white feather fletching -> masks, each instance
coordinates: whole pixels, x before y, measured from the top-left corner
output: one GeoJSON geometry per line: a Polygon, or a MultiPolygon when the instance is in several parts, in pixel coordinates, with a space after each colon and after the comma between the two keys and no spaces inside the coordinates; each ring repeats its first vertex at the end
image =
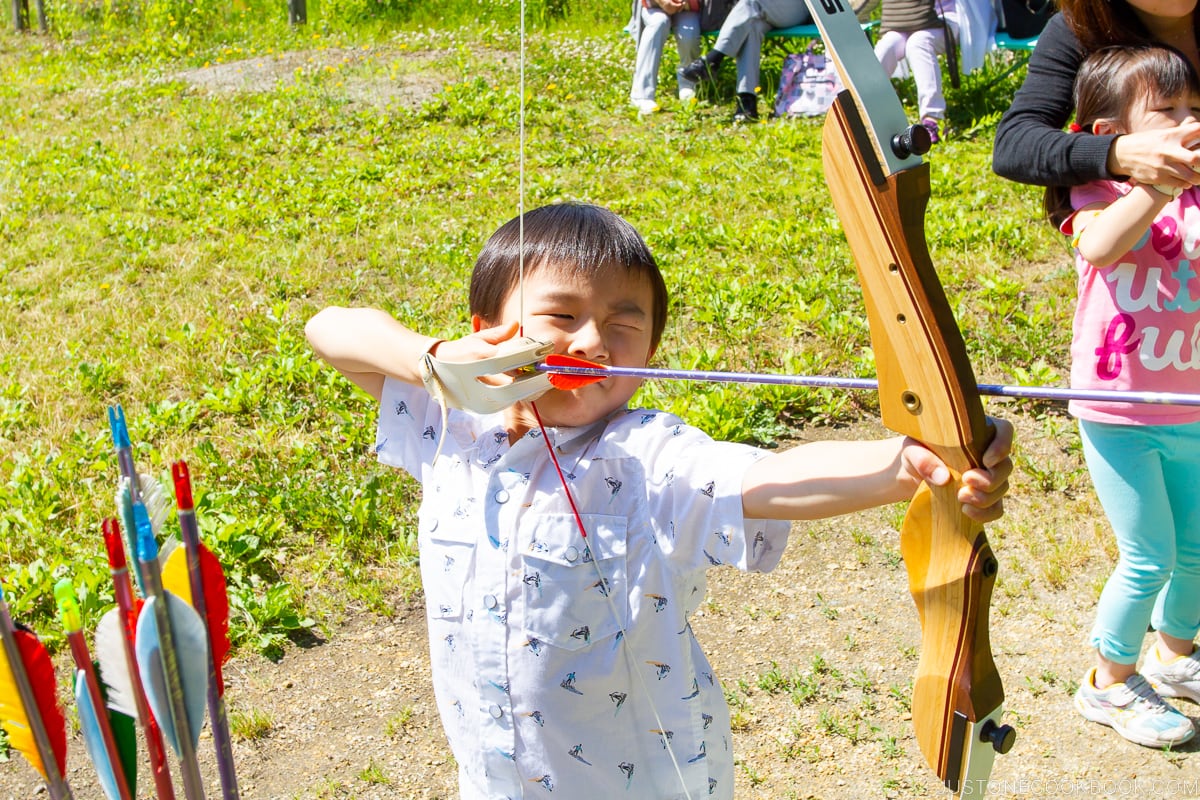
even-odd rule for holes
{"type": "MultiPolygon", "coordinates": [[[[150,475],[139,474],[139,487],[141,499],[146,508],[154,533],[158,535],[174,507],[173,499],[158,479],[150,475]]],[[[123,524],[131,528],[131,499],[128,479],[121,477],[115,499],[123,524]]]]}
{"type": "Polygon", "coordinates": [[[95,655],[99,665],[99,676],[107,691],[107,704],[109,708],[136,719],[137,713],[131,670],[127,656],[119,608],[113,608],[102,616],[95,630],[95,655]]]}

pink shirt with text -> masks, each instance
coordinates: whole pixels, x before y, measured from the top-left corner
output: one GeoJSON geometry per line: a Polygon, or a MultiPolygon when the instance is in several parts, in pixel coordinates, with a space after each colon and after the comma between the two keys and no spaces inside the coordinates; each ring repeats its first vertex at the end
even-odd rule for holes
{"type": "MultiPolygon", "coordinates": [[[[1071,386],[1083,389],[1178,392],[1200,392],[1200,278],[1195,265],[1200,252],[1200,194],[1194,187],[1167,204],[1138,245],[1107,268],[1096,268],[1076,252],[1078,302],[1073,326],[1071,386]]],[[[1070,413],[1085,420],[1121,424],[1179,424],[1200,421],[1200,407],[1071,401],[1070,413]]],[[[1129,183],[1097,181],[1072,189],[1072,205],[1076,210],[1095,203],[1109,204],[1130,190],[1129,183]]],[[[1071,218],[1062,227],[1070,235],[1071,218]]]]}

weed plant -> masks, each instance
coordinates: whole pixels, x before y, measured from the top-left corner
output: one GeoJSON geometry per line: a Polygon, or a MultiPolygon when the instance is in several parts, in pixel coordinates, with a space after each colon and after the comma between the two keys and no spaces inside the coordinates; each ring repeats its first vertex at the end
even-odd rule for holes
{"type": "MultiPolygon", "coordinates": [[[[50,586],[71,574],[90,622],[112,601],[99,524],[112,511],[117,466],[104,418],[107,404],[124,404],[140,469],[165,481],[171,460],[189,460],[203,535],[224,562],[230,582],[236,643],[276,655],[287,641],[358,608],[386,614],[417,588],[414,483],[374,462],[371,402],[311,355],[301,332],[306,318],[329,304],[379,305],[421,330],[448,338],[468,331],[465,282],[482,242],[519,207],[519,27],[517,1],[447,0],[436,7],[399,0],[320,0],[309,5],[309,25],[289,29],[282,2],[190,0],[50,0],[52,36],[0,34],[0,366],[0,570],[16,614],[55,640],[50,586]]],[[[731,87],[719,83],[700,104],[683,106],[671,97],[674,55],[668,48],[659,115],[639,119],[626,101],[634,46],[623,32],[625,1],[530,0],[526,43],[526,205],[581,199],[612,207],[645,234],[675,298],[658,362],[665,366],[870,376],[875,371],[854,270],[823,180],[818,119],[732,126],[731,87]]],[[[1018,78],[999,60],[949,94],[953,132],[930,156],[933,196],[927,214],[928,237],[981,380],[1054,379],[1064,374],[1071,282],[1063,248],[1038,215],[1038,194],[991,175],[991,134],[1018,78]]],[[[874,413],[876,400],[866,393],[650,383],[634,401],[675,411],[719,437],[772,445],[808,425],[848,425],[874,413]]],[[[779,71],[773,54],[763,74],[779,71]]]]}

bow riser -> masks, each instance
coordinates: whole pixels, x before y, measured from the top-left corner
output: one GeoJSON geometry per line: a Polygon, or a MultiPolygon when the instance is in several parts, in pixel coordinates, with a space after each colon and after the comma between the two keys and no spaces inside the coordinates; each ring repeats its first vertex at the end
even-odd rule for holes
{"type": "Polygon", "coordinates": [[[879,380],[881,417],[887,427],[928,445],[949,467],[953,478],[945,487],[922,486],[913,500],[901,534],[901,549],[922,628],[922,643],[912,702],[915,736],[929,764],[954,793],[983,793],[996,748],[1011,747],[1011,731],[997,726],[1004,695],[990,650],[987,612],[998,566],[981,526],[963,515],[957,496],[963,471],[982,466],[982,455],[994,433],[985,416],[962,338],[929,256],[924,229],[924,216],[930,192],[929,169],[923,162],[885,175],[852,96],[843,92],[829,113],[823,131],[824,167],[831,194],[856,263],[868,317],[879,380]]]}
{"type": "Polygon", "coordinates": [[[823,130],[824,168],[834,204],[840,218],[858,270],[869,321],[879,383],[881,416],[887,428],[922,441],[958,473],[980,466],[980,458],[992,435],[975,388],[976,384],[961,335],[928,254],[923,221],[930,192],[928,165],[924,163],[884,178],[875,162],[866,160],[866,138],[856,106],[846,98],[834,104],[823,130]]]}
{"type": "MultiPolygon", "coordinates": [[[[901,552],[908,571],[910,592],[916,606],[922,630],[922,647],[914,684],[912,703],[915,735],[932,768],[954,792],[962,792],[966,781],[989,775],[996,750],[974,733],[986,720],[998,721],[1003,705],[1003,688],[991,654],[988,630],[988,612],[998,564],[980,525],[953,511],[958,507],[956,479],[945,487],[922,486],[910,504],[901,533],[901,552]],[[931,710],[923,715],[917,709],[931,710]]],[[[974,794],[982,796],[982,787],[974,787],[974,794]]]]}

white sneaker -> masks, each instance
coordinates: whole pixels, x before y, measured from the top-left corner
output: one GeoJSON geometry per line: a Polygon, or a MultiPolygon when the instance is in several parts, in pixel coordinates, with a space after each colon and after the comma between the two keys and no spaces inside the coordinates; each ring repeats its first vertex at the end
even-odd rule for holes
{"type": "Polygon", "coordinates": [[[1087,720],[1110,726],[1126,739],[1144,746],[1162,748],[1178,746],[1193,738],[1195,731],[1192,721],[1161,699],[1142,675],[1136,673],[1123,682],[1099,690],[1095,685],[1095,669],[1091,669],[1074,695],[1074,706],[1087,720]]]}
{"type": "Polygon", "coordinates": [[[1141,672],[1154,687],[1158,694],[1163,697],[1184,698],[1200,704],[1200,648],[1195,648],[1189,656],[1176,657],[1164,663],[1159,657],[1157,643],[1150,648],[1145,658],[1141,672]]]}
{"type": "Polygon", "coordinates": [[[634,107],[637,108],[639,115],[649,115],[657,112],[660,108],[656,101],[652,99],[634,99],[630,101],[634,107]]]}
{"type": "Polygon", "coordinates": [[[681,102],[686,103],[693,101],[696,97],[696,92],[694,88],[686,87],[681,87],[678,91],[678,97],[681,102]]]}

